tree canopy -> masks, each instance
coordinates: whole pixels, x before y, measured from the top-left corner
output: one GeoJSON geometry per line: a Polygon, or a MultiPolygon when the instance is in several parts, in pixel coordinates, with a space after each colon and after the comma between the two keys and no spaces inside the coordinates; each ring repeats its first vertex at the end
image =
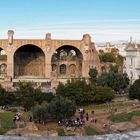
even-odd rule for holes
{"type": "Polygon", "coordinates": [[[40,104],[44,101],[48,101],[49,102],[53,99],[54,95],[51,93],[42,93],[40,89],[38,88],[34,88],[33,83],[29,82],[20,82],[18,87],[17,88],[17,101],[19,105],[23,106],[26,110],[30,110],[31,108],[32,107],[36,105],[36,104],[40,104]]]}
{"type": "Polygon", "coordinates": [[[69,99],[76,102],[77,105],[85,104],[89,104],[95,102],[103,103],[107,101],[111,101],[114,97],[114,93],[111,88],[107,87],[99,86],[97,86],[93,84],[87,84],[85,80],[78,79],[80,80],[76,80],[68,81],[69,82],[65,84],[65,85],[61,83],[59,84],[57,89],[56,92],[57,95],[60,95],[69,99]],[[61,89],[62,87],[62,91],[61,89]],[[103,96],[102,94],[103,92],[103,96]]]}
{"type": "Polygon", "coordinates": [[[73,101],[75,101],[76,104],[81,104],[85,103],[89,102],[88,103],[93,101],[94,94],[94,90],[93,86],[90,85],[86,83],[87,82],[83,79],[79,79],[77,80],[73,80],[69,81],[65,84],[60,83],[57,88],[56,90],[56,94],[59,95],[60,95],[64,97],[68,97],[67,98],[73,101]]]}
{"type": "Polygon", "coordinates": [[[90,80],[91,83],[95,84],[97,80],[98,71],[97,71],[96,67],[94,68],[90,68],[89,72],[90,80]]]}
{"type": "Polygon", "coordinates": [[[72,101],[60,96],[55,97],[49,104],[47,103],[43,103],[45,104],[38,105],[34,107],[33,108],[32,110],[34,119],[41,120],[43,120],[45,123],[47,119],[59,119],[72,117],[75,113],[76,111],[76,107],[74,103],[73,101],[72,103],[72,101]]]}
{"type": "Polygon", "coordinates": [[[136,99],[140,100],[140,78],[136,80],[133,84],[133,85],[130,86],[129,91],[129,98],[132,99],[136,99]]]}
{"type": "Polygon", "coordinates": [[[108,73],[102,73],[98,78],[97,83],[98,85],[111,87],[113,89],[118,92],[120,92],[124,90],[128,87],[129,83],[129,79],[126,73],[122,74],[123,73],[118,73],[110,72],[108,73]]]}
{"type": "Polygon", "coordinates": [[[103,54],[99,54],[100,61],[103,62],[109,62],[114,63],[115,62],[115,58],[113,54],[114,53],[101,53],[103,54]]]}
{"type": "Polygon", "coordinates": [[[0,84],[0,106],[9,105],[10,105],[14,103],[16,99],[15,94],[13,93],[6,92],[6,91],[0,84]]]}
{"type": "Polygon", "coordinates": [[[96,93],[94,97],[94,102],[100,103],[104,103],[112,101],[113,98],[114,100],[115,96],[115,91],[110,88],[111,87],[108,87],[104,86],[106,87],[98,86],[97,86],[95,90],[96,93]]]}
{"type": "Polygon", "coordinates": [[[123,57],[119,54],[118,53],[118,49],[114,48],[113,49],[112,47],[111,52],[109,52],[99,51],[99,55],[100,61],[105,63],[109,62],[111,67],[111,71],[118,72],[119,68],[122,68],[123,64],[123,57]]]}

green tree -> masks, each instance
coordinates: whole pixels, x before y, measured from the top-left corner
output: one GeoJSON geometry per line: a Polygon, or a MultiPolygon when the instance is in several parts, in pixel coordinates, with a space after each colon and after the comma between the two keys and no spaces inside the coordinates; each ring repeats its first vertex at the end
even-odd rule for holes
{"type": "Polygon", "coordinates": [[[58,85],[56,92],[57,95],[60,95],[69,99],[73,101],[77,104],[89,103],[93,101],[94,92],[93,88],[94,89],[92,85],[88,85],[84,79],[77,79],[79,80],[74,80],[68,81],[65,85],[63,84],[58,85]]]}
{"type": "Polygon", "coordinates": [[[46,102],[42,103],[41,105],[37,105],[32,108],[31,111],[32,111],[34,120],[36,120],[40,122],[41,121],[46,122],[48,118],[49,120],[51,118],[51,114],[49,112],[47,106],[48,108],[48,103],[46,102]]]}
{"type": "MultiPolygon", "coordinates": [[[[60,95],[69,99],[73,101],[78,105],[88,104],[94,102],[102,103],[111,101],[114,97],[115,90],[114,92],[110,87],[105,87],[108,85],[105,83],[103,88],[103,86],[99,86],[95,85],[97,86],[91,84],[87,84],[85,80],[80,80],[80,79],[78,80],[73,80],[69,81],[64,85],[62,86],[61,84],[62,88],[62,92],[60,88],[59,87],[59,92],[56,92],[57,95],[60,95]]],[[[110,79],[105,75],[108,81],[108,83],[110,79]]]]}
{"type": "Polygon", "coordinates": [[[51,92],[47,93],[42,93],[43,102],[44,101],[45,101],[49,103],[53,100],[55,96],[53,96],[55,95],[51,92]]]}
{"type": "Polygon", "coordinates": [[[120,55],[118,54],[115,60],[115,62],[118,66],[122,66],[123,64],[123,62],[124,58],[120,55]]]}
{"type": "Polygon", "coordinates": [[[111,71],[116,72],[118,72],[119,69],[119,71],[122,70],[123,64],[123,60],[124,58],[118,53],[118,49],[114,48],[110,50],[112,51],[110,52],[108,52],[106,53],[102,51],[99,51],[99,55],[100,61],[104,63],[108,62],[112,64],[110,64],[111,68],[111,71]]]}
{"type": "Polygon", "coordinates": [[[118,49],[114,48],[111,49],[111,53],[113,53],[115,55],[117,55],[119,51],[118,49]]]}
{"type": "Polygon", "coordinates": [[[76,111],[76,107],[74,103],[73,101],[72,103],[72,101],[60,96],[55,97],[53,100],[52,100],[48,106],[48,109],[51,115],[51,118],[55,119],[66,118],[72,117],[75,113],[76,111]]]}
{"type": "Polygon", "coordinates": [[[108,73],[104,73],[99,76],[97,81],[98,85],[111,87],[113,89],[118,92],[120,92],[124,90],[128,87],[129,83],[129,79],[126,73],[123,74],[119,73],[110,72],[108,73]]]}
{"type": "Polygon", "coordinates": [[[66,87],[63,83],[59,82],[59,85],[58,85],[56,90],[56,94],[63,96],[65,96],[66,88],[66,87]]]}
{"type": "Polygon", "coordinates": [[[23,106],[26,110],[30,110],[31,108],[32,107],[36,105],[36,104],[40,104],[44,101],[50,102],[53,98],[55,96],[51,93],[42,93],[40,89],[38,88],[34,88],[33,83],[27,82],[21,82],[23,83],[19,83],[19,85],[17,89],[17,101],[19,105],[23,106]]]}
{"type": "Polygon", "coordinates": [[[4,88],[0,85],[0,106],[6,105],[10,105],[14,103],[16,99],[15,94],[14,93],[10,93],[6,92],[4,88]]]}
{"type": "Polygon", "coordinates": [[[129,94],[128,94],[130,99],[136,99],[140,100],[140,78],[136,80],[133,84],[133,85],[130,86],[129,90],[129,94]]]}
{"type": "Polygon", "coordinates": [[[105,85],[105,87],[99,86],[97,86],[95,90],[95,94],[96,93],[94,97],[94,102],[100,103],[104,103],[112,101],[112,99],[116,98],[115,97],[115,91],[113,91],[110,87],[106,87],[105,85]]]}
{"type": "Polygon", "coordinates": [[[110,68],[109,72],[118,73],[118,68],[119,66],[115,64],[110,64],[110,68]]]}
{"type": "Polygon", "coordinates": [[[99,57],[101,62],[106,62],[104,63],[109,62],[114,63],[115,62],[115,58],[113,53],[102,53],[98,55],[100,56],[99,57]]]}
{"type": "Polygon", "coordinates": [[[33,92],[34,91],[33,84],[32,82],[20,82],[18,83],[17,92],[20,94],[29,94],[33,92]]]}
{"type": "Polygon", "coordinates": [[[89,73],[91,83],[95,84],[97,80],[98,71],[97,71],[96,67],[94,68],[90,68],[89,73]]]}
{"type": "Polygon", "coordinates": [[[54,119],[67,118],[71,117],[75,114],[76,110],[76,106],[75,106],[74,102],[71,102],[73,101],[67,99],[60,96],[55,97],[49,104],[47,103],[43,103],[45,104],[38,105],[34,107],[33,108],[32,110],[34,119],[41,120],[45,122],[48,119],[52,119],[50,120],[54,119]]]}
{"type": "Polygon", "coordinates": [[[50,93],[44,93],[40,91],[42,90],[38,89],[34,89],[34,91],[32,95],[33,100],[38,104],[40,104],[45,101],[49,103],[49,102],[53,101],[52,100],[55,96],[54,97],[53,93],[49,92],[50,93]]]}
{"type": "Polygon", "coordinates": [[[26,111],[27,110],[30,110],[31,107],[35,105],[34,96],[33,98],[34,91],[33,84],[30,82],[21,82],[18,84],[17,91],[17,100],[18,104],[24,107],[26,111]]]}

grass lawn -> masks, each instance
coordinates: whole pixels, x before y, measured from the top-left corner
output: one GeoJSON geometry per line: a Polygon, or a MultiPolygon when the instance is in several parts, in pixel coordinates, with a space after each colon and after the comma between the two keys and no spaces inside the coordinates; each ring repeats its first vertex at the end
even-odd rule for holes
{"type": "MultiPolygon", "coordinates": [[[[0,112],[0,134],[2,134],[11,129],[14,129],[16,127],[14,123],[13,124],[13,120],[15,113],[16,112],[0,112]]],[[[23,114],[23,116],[27,122],[29,114],[32,114],[29,112],[27,112],[23,114]]]]}
{"type": "Polygon", "coordinates": [[[66,136],[66,135],[63,128],[58,128],[57,131],[58,132],[58,136],[66,136]]]}
{"type": "Polygon", "coordinates": [[[85,126],[84,129],[87,136],[98,135],[102,134],[99,132],[94,128],[89,126],[85,126]]]}
{"type": "MultiPolygon", "coordinates": [[[[83,106],[83,107],[87,112],[91,112],[93,110],[97,112],[101,112],[109,110],[108,109],[108,105],[106,104],[96,104],[98,105],[93,105],[83,106]]],[[[114,103],[110,103],[110,107],[111,106],[114,108],[120,109],[124,109],[128,107],[132,107],[135,102],[136,105],[135,101],[131,101],[133,102],[124,102],[114,103]]],[[[138,103],[136,104],[140,104],[140,103],[138,103]]]]}
{"type": "Polygon", "coordinates": [[[109,119],[113,122],[117,122],[115,123],[120,122],[131,121],[132,117],[135,116],[140,116],[140,110],[136,110],[138,111],[134,111],[130,113],[126,113],[128,114],[123,113],[111,116],[107,119],[109,119]]]}
{"type": "Polygon", "coordinates": [[[16,113],[10,112],[0,112],[0,124],[1,128],[7,129],[11,129],[16,127],[15,126],[13,122],[13,118],[15,114],[16,113]]]}
{"type": "Polygon", "coordinates": [[[15,124],[13,122],[13,118],[15,114],[16,113],[10,112],[0,112],[0,133],[1,135],[8,131],[9,130],[15,128],[15,124]]]}

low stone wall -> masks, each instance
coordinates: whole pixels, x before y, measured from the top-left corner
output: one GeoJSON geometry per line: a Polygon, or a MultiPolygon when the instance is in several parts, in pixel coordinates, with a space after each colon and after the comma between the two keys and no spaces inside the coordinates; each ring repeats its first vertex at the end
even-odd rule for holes
{"type": "Polygon", "coordinates": [[[116,134],[112,134],[97,136],[93,136],[77,137],[49,137],[45,138],[37,137],[20,137],[4,136],[0,136],[0,140],[47,140],[45,139],[50,140],[140,140],[140,131],[135,131],[122,134],[124,133],[116,134]]]}

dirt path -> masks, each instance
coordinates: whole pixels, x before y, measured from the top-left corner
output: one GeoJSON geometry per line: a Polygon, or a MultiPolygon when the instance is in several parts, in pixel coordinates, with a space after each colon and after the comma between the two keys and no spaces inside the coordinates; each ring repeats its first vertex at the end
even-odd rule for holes
{"type": "MultiPolygon", "coordinates": [[[[110,125],[113,123],[111,121],[107,119],[107,118],[112,114],[108,112],[104,112],[96,113],[95,111],[94,115],[89,114],[89,121],[85,121],[85,126],[90,126],[95,128],[101,132],[105,133],[109,133],[110,129],[110,125]],[[98,120],[95,122],[97,123],[93,122],[95,121],[91,122],[91,118],[98,120]],[[106,123],[106,127],[105,125],[106,123]]],[[[137,107],[128,107],[125,109],[121,109],[118,111],[113,113],[112,115],[114,115],[122,113],[131,113],[129,112],[140,110],[140,106],[135,106],[137,107]]]]}

